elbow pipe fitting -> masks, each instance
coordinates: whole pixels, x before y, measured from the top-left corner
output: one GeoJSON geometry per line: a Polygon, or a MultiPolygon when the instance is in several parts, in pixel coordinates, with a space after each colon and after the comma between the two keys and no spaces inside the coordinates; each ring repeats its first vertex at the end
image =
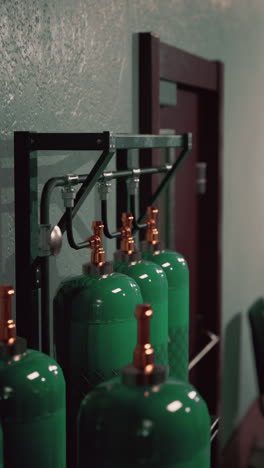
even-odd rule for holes
{"type": "Polygon", "coordinates": [[[101,202],[101,216],[104,227],[104,234],[107,238],[111,239],[120,237],[121,236],[121,232],[119,231],[112,233],[111,234],[108,227],[107,218],[107,201],[104,199],[102,199],[101,202]]]}
{"type": "Polygon", "coordinates": [[[69,244],[73,249],[78,250],[89,247],[91,246],[91,242],[89,241],[78,244],[75,242],[73,235],[72,222],[72,209],[73,208],[69,207],[67,208],[66,209],[66,225],[67,237],[69,244]]]}
{"type": "Polygon", "coordinates": [[[139,224],[136,219],[136,210],[135,195],[133,194],[134,195],[130,195],[130,209],[132,213],[134,218],[133,221],[133,232],[143,229],[147,227],[147,225],[146,223],[142,224],[139,224]]]}

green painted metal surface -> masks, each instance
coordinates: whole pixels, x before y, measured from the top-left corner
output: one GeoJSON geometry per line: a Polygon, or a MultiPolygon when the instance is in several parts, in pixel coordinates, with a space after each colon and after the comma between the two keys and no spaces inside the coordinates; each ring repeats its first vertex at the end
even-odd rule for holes
{"type": "Polygon", "coordinates": [[[109,382],[101,385],[84,399],[80,409],[78,431],[78,468],[87,468],[91,466],[95,468],[138,468],[139,466],[161,468],[210,468],[210,420],[206,404],[192,386],[186,383],[170,379],[162,385],[143,387],[128,386],[121,383],[119,379],[114,379],[109,382]]]}
{"type": "Polygon", "coordinates": [[[134,319],[134,311],[137,304],[143,302],[139,287],[133,279],[119,273],[113,273],[108,275],[82,275],[63,281],[54,299],[54,311],[55,343],[57,359],[63,369],[66,381],[67,395],[67,417],[68,425],[67,434],[69,467],[76,467],[75,449],[76,433],[76,420],[82,398],[98,384],[119,374],[121,369],[130,359],[136,339],[136,323],[134,319]]]}
{"type": "Polygon", "coordinates": [[[0,359],[0,392],[2,423],[4,438],[4,468],[11,468],[25,467],[30,468],[66,468],[66,433],[65,394],[65,382],[61,369],[53,359],[37,351],[27,350],[26,354],[0,359]]]}
{"type": "Polygon", "coordinates": [[[187,262],[180,253],[165,249],[160,251],[142,251],[142,258],[156,263],[161,266],[166,274],[168,282],[168,310],[169,338],[168,351],[169,359],[170,375],[175,378],[182,380],[188,380],[188,367],[189,327],[189,272],[187,262]]]}
{"type": "Polygon", "coordinates": [[[153,262],[143,261],[138,261],[136,262],[114,262],[114,270],[126,274],[135,280],[140,288],[143,300],[143,302],[150,303],[154,313],[151,324],[151,343],[155,350],[155,359],[158,364],[168,366],[168,283],[166,275],[163,270],[153,262]]]}

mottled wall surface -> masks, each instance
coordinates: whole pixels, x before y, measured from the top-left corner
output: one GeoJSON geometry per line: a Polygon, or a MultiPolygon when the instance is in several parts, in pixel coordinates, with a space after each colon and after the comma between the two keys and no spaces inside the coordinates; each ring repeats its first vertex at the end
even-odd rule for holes
{"type": "MultiPolygon", "coordinates": [[[[0,185],[1,205],[0,228],[0,281],[14,283],[14,254],[13,134],[15,130],[79,132],[108,130],[128,132],[137,131],[137,41],[134,33],[141,31],[152,31],[160,35],[161,40],[208,58],[224,60],[225,66],[225,118],[223,256],[223,331],[232,322],[232,333],[235,333],[233,317],[240,313],[241,339],[235,341],[241,347],[226,360],[228,378],[224,386],[224,442],[228,437],[256,394],[256,387],[246,313],[248,307],[257,296],[263,294],[264,260],[264,221],[262,201],[264,195],[263,180],[264,170],[263,145],[264,95],[262,91],[264,71],[262,56],[264,5],[261,0],[131,0],[26,0],[1,0],[0,5],[0,185]],[[233,361],[240,351],[240,363],[233,361]]],[[[40,182],[39,191],[47,178],[69,172],[84,172],[90,169],[96,156],[85,153],[74,154],[63,152],[57,154],[41,154],[39,164],[40,182]]],[[[79,272],[81,263],[89,256],[89,252],[73,252],[65,245],[59,259],[54,262],[52,284],[54,289],[62,277],[79,272]]],[[[75,235],[81,240],[90,234],[90,222],[97,217],[97,196],[93,193],[75,221],[75,235]]],[[[55,223],[62,211],[62,203],[58,192],[52,202],[52,219],[55,223]]],[[[108,256],[113,251],[113,244],[108,242],[108,256]]],[[[112,213],[116,195],[112,192],[112,213]]]]}

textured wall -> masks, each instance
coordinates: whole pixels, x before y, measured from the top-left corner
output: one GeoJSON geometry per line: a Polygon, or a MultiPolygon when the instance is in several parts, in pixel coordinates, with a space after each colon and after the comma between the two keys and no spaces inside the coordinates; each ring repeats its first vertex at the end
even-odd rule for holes
{"type": "MultiPolygon", "coordinates": [[[[264,67],[262,57],[264,6],[261,0],[139,0],[29,0],[22,2],[18,0],[1,0],[0,5],[0,148],[1,180],[0,253],[1,257],[0,272],[1,282],[14,282],[14,205],[13,182],[13,151],[12,136],[14,130],[57,131],[97,131],[108,130],[130,132],[137,131],[137,42],[134,33],[141,31],[154,31],[164,41],[211,59],[222,59],[226,64],[224,183],[223,257],[223,328],[226,332],[224,403],[225,416],[224,427],[224,441],[228,437],[256,394],[256,388],[246,315],[246,310],[255,298],[263,293],[264,257],[263,176],[264,172],[263,141],[264,96],[262,92],[264,67]]],[[[88,171],[94,161],[84,153],[76,154],[65,153],[42,155],[40,159],[40,186],[49,177],[74,171],[83,172],[88,171]]],[[[53,290],[62,276],[80,272],[80,264],[89,254],[72,252],[66,245],[54,267],[53,290]]],[[[94,193],[75,221],[76,234],[81,240],[90,233],[90,224],[96,210],[97,202],[94,193]]],[[[55,223],[61,212],[60,196],[53,196],[52,216],[55,223]]],[[[109,256],[113,247],[108,245],[109,256]]]]}

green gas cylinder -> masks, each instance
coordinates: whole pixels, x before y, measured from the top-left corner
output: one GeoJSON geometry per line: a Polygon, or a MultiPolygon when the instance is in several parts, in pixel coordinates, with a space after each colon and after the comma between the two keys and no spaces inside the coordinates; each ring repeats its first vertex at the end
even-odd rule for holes
{"type": "Polygon", "coordinates": [[[144,302],[151,302],[154,313],[151,330],[151,341],[155,349],[156,363],[167,366],[168,364],[168,283],[166,275],[163,270],[155,263],[141,260],[141,252],[135,250],[135,244],[132,235],[133,214],[129,213],[122,213],[122,220],[120,250],[115,253],[114,258],[114,270],[127,275],[134,279],[140,288],[142,296],[144,302]]]}
{"type": "Polygon", "coordinates": [[[27,349],[25,340],[16,336],[16,328],[11,316],[11,298],[14,292],[11,286],[0,286],[0,305],[1,309],[0,324],[0,399],[4,446],[4,468],[19,468],[23,467],[32,468],[66,468],[66,433],[65,394],[65,382],[61,369],[55,361],[41,352],[27,349]]]}
{"type": "Polygon", "coordinates": [[[135,349],[133,364],[123,367],[121,379],[117,378],[98,386],[95,391],[86,396],[81,405],[79,414],[78,427],[78,468],[137,468],[141,466],[148,468],[210,468],[210,420],[206,404],[194,388],[188,383],[170,379],[166,381],[166,367],[154,364],[154,350],[149,341],[149,320],[152,315],[150,304],[137,305],[136,314],[138,321],[138,343],[135,349]]]}
{"type": "Polygon", "coordinates": [[[162,267],[167,277],[168,283],[168,315],[169,337],[168,350],[170,373],[171,376],[181,380],[188,380],[189,340],[189,275],[188,264],[182,255],[174,251],[162,248],[159,238],[159,233],[157,227],[157,221],[158,209],[153,207],[148,207],[147,214],[147,219],[146,240],[141,243],[142,258],[155,263],[162,267]]]}
{"type": "Polygon", "coordinates": [[[67,447],[69,467],[76,468],[75,446],[76,442],[76,421],[79,407],[84,395],[91,390],[99,383],[119,374],[121,369],[128,360],[134,345],[136,334],[136,327],[133,317],[135,305],[143,301],[139,287],[133,279],[120,273],[113,273],[112,263],[106,262],[102,243],[103,224],[99,221],[93,223],[94,234],[90,239],[92,251],[91,263],[83,266],[84,274],[62,281],[54,300],[54,325],[56,356],[64,372],[66,383],[67,411],[67,447]]]}

